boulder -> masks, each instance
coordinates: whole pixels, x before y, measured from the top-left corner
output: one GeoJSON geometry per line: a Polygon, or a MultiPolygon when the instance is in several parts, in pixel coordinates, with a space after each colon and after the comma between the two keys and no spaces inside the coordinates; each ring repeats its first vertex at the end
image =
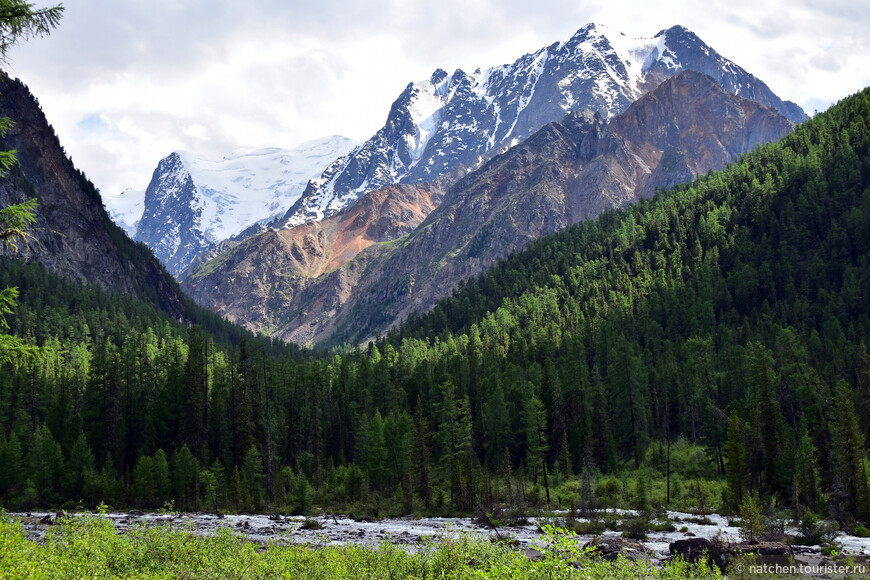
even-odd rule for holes
{"type": "Polygon", "coordinates": [[[596,555],[608,561],[615,561],[621,554],[630,560],[648,559],[651,555],[651,551],[641,544],[635,541],[620,537],[611,537],[597,536],[584,545],[584,548],[592,548],[596,555]]]}
{"type": "Polygon", "coordinates": [[[731,544],[728,549],[728,558],[752,553],[759,555],[759,562],[767,564],[781,564],[786,565],[794,558],[794,553],[790,545],[779,542],[746,542],[737,544],[731,544]]]}
{"type": "Polygon", "coordinates": [[[723,546],[718,542],[713,542],[705,538],[692,537],[670,543],[669,548],[671,557],[680,557],[686,561],[694,563],[699,561],[704,560],[710,565],[714,563],[723,568],[727,559],[723,546]]]}
{"type": "Polygon", "coordinates": [[[732,558],[750,553],[757,554],[763,563],[778,563],[787,564],[795,554],[789,545],[778,542],[760,542],[726,543],[696,537],[674,541],[669,546],[671,557],[678,556],[689,562],[695,562],[705,559],[709,565],[715,564],[723,569],[732,558]]]}

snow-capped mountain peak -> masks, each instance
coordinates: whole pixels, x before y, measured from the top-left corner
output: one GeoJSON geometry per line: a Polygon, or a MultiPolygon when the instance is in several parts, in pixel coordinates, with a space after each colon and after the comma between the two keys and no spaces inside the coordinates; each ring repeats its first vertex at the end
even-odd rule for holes
{"type": "Polygon", "coordinates": [[[337,164],[330,166],[318,179],[314,179],[301,198],[273,227],[290,227],[327,217],[350,205],[367,192],[397,182],[414,183],[432,180],[459,166],[474,167],[493,152],[515,145],[548,123],[562,119],[568,112],[591,108],[607,120],[619,114],[644,93],[686,68],[712,76],[727,91],[760,101],[798,122],[807,117],[794,103],[784,103],[759,80],[715,52],[689,30],[677,25],[650,38],[632,38],[600,24],[587,24],[566,41],[557,42],[521,57],[512,63],[467,73],[458,69],[452,75],[438,68],[428,79],[410,83],[393,104],[384,127],[337,164]]]}
{"type": "MultiPolygon", "coordinates": [[[[317,178],[336,158],[348,153],[358,143],[345,137],[332,136],[306,142],[292,149],[267,148],[259,149],[238,149],[216,160],[185,151],[174,152],[160,162],[144,195],[141,218],[132,234],[134,238],[150,246],[173,274],[178,274],[198,255],[223,240],[239,233],[251,225],[267,221],[281,214],[299,198],[311,178],[317,178]]],[[[124,215],[128,226],[134,224],[118,203],[123,196],[107,196],[106,201],[112,215],[124,215]]]]}

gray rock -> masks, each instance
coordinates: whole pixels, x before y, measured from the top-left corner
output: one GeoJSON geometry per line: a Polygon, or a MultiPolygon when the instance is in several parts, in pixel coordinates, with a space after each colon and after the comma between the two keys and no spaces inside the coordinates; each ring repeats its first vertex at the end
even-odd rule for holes
{"type": "Polygon", "coordinates": [[[621,554],[630,560],[649,559],[652,554],[650,550],[638,542],[624,538],[618,537],[611,537],[597,536],[584,545],[584,549],[591,547],[596,555],[608,561],[615,561],[621,554]]]}

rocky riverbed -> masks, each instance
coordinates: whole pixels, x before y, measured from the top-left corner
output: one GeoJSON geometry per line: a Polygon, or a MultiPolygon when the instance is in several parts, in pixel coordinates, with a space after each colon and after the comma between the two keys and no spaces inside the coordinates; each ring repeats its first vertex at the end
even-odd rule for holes
{"type": "MultiPolygon", "coordinates": [[[[359,521],[340,515],[323,515],[312,517],[245,514],[220,516],[203,513],[147,513],[132,511],[107,513],[102,516],[110,520],[118,531],[122,533],[134,526],[161,526],[189,530],[194,534],[209,535],[222,528],[229,528],[262,545],[274,542],[285,544],[332,545],[354,544],[371,545],[387,541],[414,550],[428,542],[447,536],[465,533],[493,536],[497,533],[490,527],[469,518],[419,518],[409,517],[371,521],[359,521]]],[[[670,545],[679,540],[694,538],[710,540],[716,538],[726,543],[740,542],[739,529],[723,517],[715,514],[707,516],[705,524],[696,515],[668,511],[667,515],[679,532],[649,532],[648,538],[639,542],[652,561],[660,561],[670,556],[670,545]]],[[[498,535],[514,541],[517,546],[531,555],[544,548],[540,526],[550,522],[556,523],[567,514],[557,514],[553,517],[529,518],[527,525],[503,526],[498,528],[498,535]]],[[[835,538],[843,555],[850,556],[858,564],[865,564],[870,574],[870,538],[861,538],[841,533],[835,538]]],[[[22,522],[29,538],[39,540],[59,516],[55,512],[8,513],[22,522]]],[[[791,546],[797,563],[816,566],[835,562],[821,555],[820,546],[791,546]]],[[[614,540],[622,536],[619,532],[606,530],[598,540],[614,540]]],[[[594,535],[581,536],[583,542],[592,540],[594,535]]],[[[796,530],[786,527],[785,534],[796,534],[796,530]]]]}

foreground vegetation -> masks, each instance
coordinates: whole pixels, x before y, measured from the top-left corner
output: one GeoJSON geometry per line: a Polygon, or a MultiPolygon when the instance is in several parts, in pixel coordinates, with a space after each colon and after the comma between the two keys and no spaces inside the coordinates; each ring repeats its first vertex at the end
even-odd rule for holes
{"type": "Polygon", "coordinates": [[[282,546],[275,542],[264,549],[225,529],[211,537],[197,537],[189,532],[158,527],[135,529],[125,534],[116,534],[110,522],[96,517],[63,519],[61,524],[47,533],[44,542],[36,543],[25,538],[20,524],[0,518],[0,576],[7,578],[209,578],[328,578],[332,580],[370,578],[573,578],[618,579],[641,578],[656,579],[721,578],[720,571],[676,561],[658,569],[645,562],[632,562],[622,559],[614,563],[597,560],[581,548],[573,537],[549,529],[547,539],[553,547],[536,563],[514,549],[465,535],[430,543],[413,553],[386,543],[371,547],[349,545],[337,547],[282,546]]]}

